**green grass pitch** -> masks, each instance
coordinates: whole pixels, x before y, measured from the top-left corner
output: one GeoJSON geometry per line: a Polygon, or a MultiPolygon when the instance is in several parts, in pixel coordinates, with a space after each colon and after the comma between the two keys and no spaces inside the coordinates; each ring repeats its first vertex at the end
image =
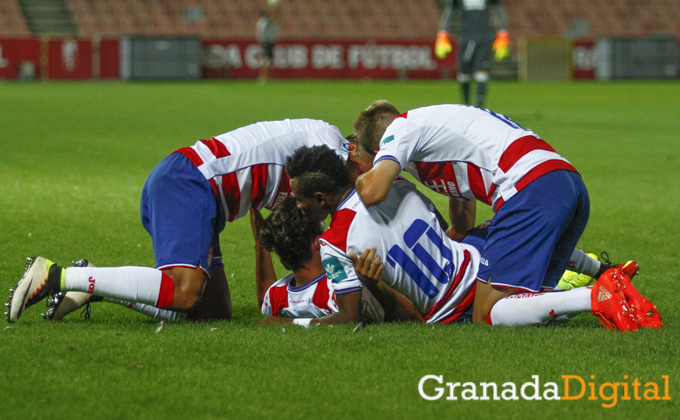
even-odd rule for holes
{"type": "MultiPolygon", "coordinates": [[[[156,323],[124,308],[106,304],[93,305],[92,319],[86,322],[75,313],[60,323],[46,323],[41,319],[42,304],[28,310],[16,324],[0,327],[0,418],[202,418],[374,418],[516,418],[625,418],[670,419],[680,417],[679,321],[680,203],[680,85],[676,82],[568,83],[530,84],[491,82],[488,106],[538,133],[579,169],[589,189],[592,202],[590,222],[579,244],[583,250],[608,252],[614,261],[636,258],[642,268],[635,284],[659,306],[665,328],[625,334],[604,330],[593,316],[582,315],[568,326],[511,328],[480,326],[379,325],[353,334],[351,325],[306,330],[295,326],[256,326],[259,315],[255,297],[253,243],[247,217],[227,226],[221,238],[234,304],[234,321],[199,324],[167,323],[158,333],[156,323]],[[568,401],[470,401],[445,399],[427,401],[419,396],[418,383],[427,374],[442,375],[445,382],[514,383],[518,388],[538,374],[541,384],[554,381],[564,393],[563,375],[576,375],[593,384],[597,400],[589,400],[590,388],[581,399],[568,401]],[[603,382],[629,383],[632,398],[632,380],[658,383],[660,398],[664,395],[663,375],[667,375],[670,400],[624,400],[620,384],[616,406],[604,408],[598,389],[603,382]]],[[[85,257],[101,266],[154,265],[152,243],[140,223],[139,200],[145,177],[162,158],[175,149],[252,122],[301,117],[325,119],[349,135],[355,115],[375,99],[389,99],[401,110],[432,104],[459,101],[454,82],[363,82],[359,81],[275,82],[259,87],[252,82],[221,81],[194,83],[0,83],[0,285],[6,292],[21,275],[26,256],[43,255],[63,264],[85,257]]],[[[480,209],[479,222],[492,213],[486,208],[480,209]]],[[[435,394],[434,382],[429,381],[425,392],[435,394]]],[[[441,197],[433,197],[438,206],[447,204],[441,197]]]]}

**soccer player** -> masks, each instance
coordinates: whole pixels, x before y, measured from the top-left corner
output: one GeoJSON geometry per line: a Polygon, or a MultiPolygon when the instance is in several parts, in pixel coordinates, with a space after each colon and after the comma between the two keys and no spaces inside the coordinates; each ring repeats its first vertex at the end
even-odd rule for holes
{"type": "Polygon", "coordinates": [[[178,150],[163,159],[151,173],[143,189],[141,211],[143,224],[152,237],[157,268],[139,267],[75,267],[63,268],[41,256],[31,259],[22,278],[12,290],[7,314],[9,322],[15,322],[24,310],[50,295],[69,291],[82,292],[173,311],[190,312],[198,319],[230,319],[232,310],[229,289],[219,245],[219,235],[225,224],[247,214],[251,208],[272,208],[290,195],[289,179],[284,170],[285,159],[301,146],[326,145],[339,154],[347,155],[346,141],[337,128],[323,121],[306,119],[297,119],[256,123],[212,138],[178,150]]]}
{"type": "MultiPolygon", "coordinates": [[[[251,223],[256,241],[256,276],[258,303],[262,313],[268,318],[257,322],[262,324],[287,323],[308,326],[314,319],[314,323],[334,323],[334,313],[338,312],[334,291],[321,262],[318,238],[323,232],[322,224],[308,217],[298,209],[296,200],[292,197],[285,200],[265,221],[257,210],[251,209],[251,223]],[[283,266],[293,272],[277,281],[269,251],[276,252],[283,266]]],[[[393,313],[385,313],[380,305],[367,289],[363,289],[360,306],[361,318],[368,323],[372,323],[396,320],[393,313]]],[[[412,315],[418,318],[419,314],[412,303],[404,297],[402,303],[408,306],[412,315]]]]}
{"type": "Polygon", "coordinates": [[[509,37],[507,29],[505,12],[500,0],[448,0],[441,17],[435,47],[435,54],[440,58],[444,58],[452,49],[449,39],[449,29],[456,14],[460,14],[460,28],[458,38],[458,72],[457,79],[460,84],[463,99],[465,104],[470,104],[470,89],[472,81],[476,82],[476,105],[482,108],[485,101],[486,86],[490,78],[491,57],[493,48],[497,61],[509,56],[509,37]]]}
{"type": "Polygon", "coordinates": [[[262,12],[260,17],[257,22],[256,27],[256,39],[262,47],[264,56],[264,61],[259,74],[259,82],[264,83],[269,79],[274,57],[274,49],[278,39],[277,22],[279,14],[279,0],[267,0],[267,9],[262,12]]]}
{"type": "MultiPolygon", "coordinates": [[[[339,309],[337,320],[344,322],[357,322],[359,318],[357,310],[362,284],[353,265],[351,254],[357,255],[374,246],[384,263],[383,278],[387,284],[410,299],[422,313],[426,322],[452,323],[477,315],[475,291],[486,285],[478,281],[478,267],[485,267],[486,260],[496,261],[495,256],[487,252],[495,221],[491,223],[482,254],[472,245],[451,241],[440,226],[433,204],[418,192],[412,183],[400,179],[389,183],[387,195],[379,202],[368,208],[360,199],[343,162],[330,150],[321,146],[300,149],[287,160],[286,169],[291,179],[291,185],[299,207],[316,220],[323,220],[329,213],[332,217],[330,227],[320,238],[322,260],[328,278],[332,280],[339,309]]],[[[644,298],[633,288],[629,278],[621,269],[615,268],[599,278],[593,288],[579,288],[555,293],[516,293],[495,306],[493,312],[486,314],[483,320],[491,324],[512,325],[529,325],[545,323],[551,319],[582,312],[591,312],[603,320],[603,325],[626,331],[637,329],[647,317],[640,303],[634,312],[639,320],[632,319],[631,301],[643,302],[644,298]],[[625,298],[623,288],[633,297],[625,298]]],[[[537,271],[540,278],[545,275],[544,266],[529,267],[526,271],[537,271]]],[[[532,260],[520,254],[517,258],[522,264],[531,264],[532,260]]],[[[374,295],[382,303],[380,292],[374,295]]],[[[493,252],[506,252],[492,247],[493,252]]]]}
{"type": "MultiPolygon", "coordinates": [[[[587,222],[589,214],[589,196],[581,177],[571,164],[534,133],[506,117],[489,110],[459,105],[440,105],[421,108],[401,114],[388,101],[377,101],[362,112],[355,122],[356,141],[363,152],[357,155],[358,160],[374,160],[374,167],[357,179],[356,188],[364,204],[369,208],[387,199],[392,183],[404,168],[427,187],[449,197],[451,228],[448,233],[451,238],[459,240],[473,227],[476,213],[476,200],[491,205],[495,213],[482,254],[473,318],[475,322],[487,322],[492,310],[516,306],[518,310],[526,310],[527,302],[503,298],[522,293],[533,293],[553,289],[564,272],[587,222]]],[[[590,275],[597,278],[610,266],[597,262],[598,272],[590,275]]]]}

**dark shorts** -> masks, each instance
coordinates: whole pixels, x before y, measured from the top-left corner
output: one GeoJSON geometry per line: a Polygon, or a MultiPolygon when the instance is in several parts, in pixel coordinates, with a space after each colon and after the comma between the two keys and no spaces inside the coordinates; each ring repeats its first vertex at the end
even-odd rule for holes
{"type": "Polygon", "coordinates": [[[172,153],[159,163],[150,174],[143,189],[141,201],[141,211],[142,223],[152,238],[157,268],[164,269],[179,266],[194,268],[200,266],[209,275],[211,269],[223,267],[221,251],[219,245],[219,233],[225,226],[224,218],[218,214],[218,207],[211,185],[196,167],[181,153],[172,153]]]}
{"type": "Polygon", "coordinates": [[[265,57],[270,60],[273,59],[273,55],[275,44],[273,43],[268,43],[266,42],[262,44],[262,45],[265,57]]]}
{"type": "Polygon", "coordinates": [[[536,292],[542,289],[552,289],[558,282],[566,268],[571,255],[588,221],[590,204],[587,190],[579,174],[571,171],[557,170],[539,177],[516,194],[500,207],[488,229],[488,234],[485,241],[478,276],[479,280],[486,282],[490,279],[494,286],[518,288],[528,291],[536,292]]]}
{"type": "Polygon", "coordinates": [[[475,71],[480,70],[490,71],[492,55],[492,41],[483,39],[481,40],[461,40],[458,51],[458,72],[464,74],[471,74],[475,71]]]}

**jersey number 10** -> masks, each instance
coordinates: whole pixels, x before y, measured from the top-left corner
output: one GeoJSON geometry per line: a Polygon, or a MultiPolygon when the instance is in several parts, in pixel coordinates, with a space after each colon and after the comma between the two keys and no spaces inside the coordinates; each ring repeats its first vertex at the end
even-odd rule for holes
{"type": "MultiPolygon", "coordinates": [[[[419,262],[421,266],[425,267],[440,284],[447,284],[452,276],[453,265],[451,248],[447,247],[443,240],[429,224],[420,218],[412,223],[403,236],[405,246],[419,262]],[[438,249],[446,263],[444,267],[440,266],[437,261],[418,241],[423,235],[438,249]]],[[[437,287],[404,249],[398,245],[394,245],[388,252],[387,261],[392,267],[400,266],[404,271],[431,300],[441,292],[437,287]]]]}

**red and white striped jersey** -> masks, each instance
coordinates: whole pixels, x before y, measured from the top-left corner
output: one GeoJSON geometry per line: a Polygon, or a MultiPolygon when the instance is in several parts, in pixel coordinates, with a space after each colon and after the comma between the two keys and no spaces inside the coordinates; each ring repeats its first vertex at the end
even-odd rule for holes
{"type": "Polygon", "coordinates": [[[291,195],[288,177],[284,169],[286,158],[294,153],[299,147],[325,145],[334,150],[346,160],[348,151],[348,143],[342,135],[338,128],[323,121],[307,119],[287,119],[282,121],[261,122],[244,127],[216,136],[209,140],[201,140],[193,146],[180,149],[176,152],[184,154],[210,182],[224,210],[226,220],[230,222],[248,213],[251,207],[271,209],[278,203],[291,195]]]}
{"type": "Polygon", "coordinates": [[[298,287],[289,284],[296,279],[292,273],[275,282],[266,292],[261,309],[262,314],[267,317],[273,316],[289,318],[318,318],[338,312],[335,296],[330,282],[324,273],[310,282],[298,287]]]}
{"type": "Polygon", "coordinates": [[[409,111],[397,117],[388,127],[380,142],[380,149],[375,158],[374,163],[387,159],[395,161],[426,186],[436,192],[464,201],[476,199],[492,206],[494,210],[535,179],[549,172],[560,169],[576,171],[570,163],[533,132],[522,127],[507,117],[492,111],[463,105],[436,105],[409,111]]]}
{"type": "Polygon", "coordinates": [[[405,180],[397,179],[392,186],[385,201],[367,209],[360,200],[356,191],[352,191],[333,215],[329,229],[320,238],[322,263],[337,295],[361,290],[362,285],[354,269],[349,253],[353,252],[358,255],[368,248],[376,247],[384,266],[383,280],[413,301],[429,323],[451,323],[473,302],[474,293],[470,293],[475,286],[480,254],[474,247],[452,241],[448,238],[438,222],[432,202],[417,191],[415,185],[405,180]]]}
{"type": "MultiPolygon", "coordinates": [[[[333,288],[325,273],[306,284],[299,286],[294,286],[290,284],[296,277],[291,273],[270,286],[265,295],[261,309],[262,314],[267,317],[274,316],[289,318],[318,318],[338,312],[338,308],[333,288]]],[[[367,289],[363,289],[360,303],[361,307],[362,319],[369,323],[377,323],[384,322],[384,311],[377,300],[367,289]]]]}

